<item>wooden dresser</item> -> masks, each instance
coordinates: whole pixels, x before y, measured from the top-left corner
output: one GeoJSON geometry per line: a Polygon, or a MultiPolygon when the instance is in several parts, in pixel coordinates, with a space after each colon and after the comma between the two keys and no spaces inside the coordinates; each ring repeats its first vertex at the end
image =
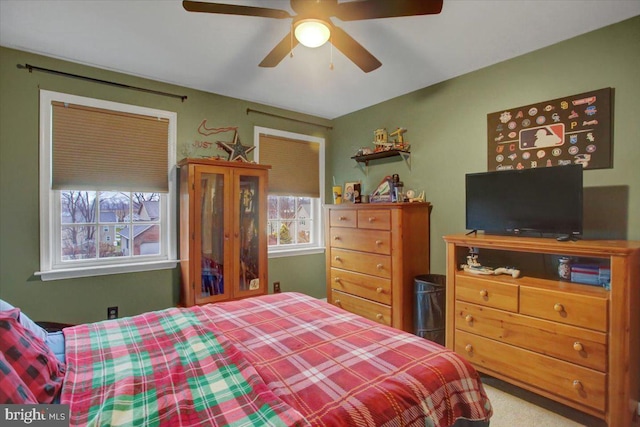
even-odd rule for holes
{"type": "Polygon", "coordinates": [[[429,273],[429,221],[430,203],[376,203],[372,204],[349,204],[329,205],[325,207],[326,240],[327,296],[330,303],[362,316],[409,332],[413,332],[413,292],[415,276],[429,273]]]}
{"type": "Polygon", "coordinates": [[[605,420],[610,427],[626,427],[639,424],[635,413],[639,395],[640,319],[640,242],[616,241],[593,241],[559,242],[553,239],[479,235],[475,236],[457,235],[443,237],[447,243],[447,306],[446,345],[467,358],[478,370],[605,420]],[[559,280],[550,265],[548,274],[523,271],[518,279],[508,275],[488,276],[466,273],[459,268],[471,247],[479,249],[479,262],[483,261],[483,251],[543,258],[572,257],[608,265],[611,272],[611,289],[559,280]]]}

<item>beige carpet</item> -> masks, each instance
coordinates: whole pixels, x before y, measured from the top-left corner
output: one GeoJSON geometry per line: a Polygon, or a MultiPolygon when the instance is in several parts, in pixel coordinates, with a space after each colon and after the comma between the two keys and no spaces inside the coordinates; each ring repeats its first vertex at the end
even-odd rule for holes
{"type": "Polygon", "coordinates": [[[524,390],[491,377],[482,376],[482,380],[493,407],[494,414],[490,423],[490,427],[578,427],[582,426],[595,427],[607,426],[603,421],[524,390]]]}

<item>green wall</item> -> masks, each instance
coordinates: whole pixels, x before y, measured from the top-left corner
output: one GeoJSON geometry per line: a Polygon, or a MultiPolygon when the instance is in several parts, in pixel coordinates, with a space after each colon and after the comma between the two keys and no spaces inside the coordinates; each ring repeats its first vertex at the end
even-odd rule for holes
{"type": "MultiPolygon", "coordinates": [[[[399,173],[407,189],[424,190],[433,207],[431,218],[431,273],[443,273],[445,269],[443,234],[464,232],[464,173],[486,170],[486,115],[491,112],[607,87],[615,88],[614,165],[612,169],[590,170],[585,173],[585,185],[601,194],[613,194],[612,189],[623,189],[621,203],[600,203],[599,227],[604,230],[623,224],[625,237],[640,241],[640,135],[637,116],[640,93],[640,16],[632,19],[451,80],[443,82],[336,119],[331,122],[240,100],[179,87],[0,47],[0,237],[0,296],[18,305],[38,319],[73,322],[83,322],[105,319],[107,306],[118,305],[122,316],[170,306],[178,301],[179,279],[177,270],[169,270],[47,282],[41,281],[32,274],[39,269],[38,200],[38,88],[174,111],[178,113],[178,160],[186,146],[199,139],[196,128],[206,118],[208,127],[238,126],[243,144],[252,144],[253,126],[262,126],[327,138],[326,196],[329,201],[332,176],[339,182],[361,180],[369,193],[386,174],[399,173]],[[372,161],[366,176],[350,158],[359,147],[370,146],[374,129],[408,128],[405,138],[412,144],[411,170],[401,161],[372,161]],[[179,100],[51,75],[16,69],[18,62],[189,96],[184,104],[179,100]],[[247,108],[333,125],[333,131],[276,118],[246,113],[247,108]]],[[[317,297],[324,297],[324,254],[269,260],[269,282],[280,281],[283,289],[304,292],[317,297]]],[[[585,208],[592,212],[598,203],[592,203],[585,208]]]]}
{"type": "Polygon", "coordinates": [[[362,180],[365,192],[371,192],[385,175],[398,172],[407,189],[424,190],[428,201],[434,206],[431,215],[431,273],[445,273],[445,246],[441,236],[465,231],[464,194],[464,174],[487,170],[487,114],[506,109],[608,87],[614,87],[614,161],[612,169],[591,170],[585,171],[585,228],[592,227],[591,233],[604,237],[621,237],[617,227],[628,222],[623,232],[627,239],[640,240],[640,123],[638,118],[640,94],[640,16],[623,22],[405,95],[338,118],[334,121],[333,144],[329,146],[326,177],[335,176],[338,182],[362,180]],[[374,130],[384,127],[391,131],[398,127],[408,128],[405,138],[411,143],[411,171],[400,159],[370,162],[366,177],[350,158],[360,146],[371,146],[374,130]],[[607,202],[618,193],[622,193],[614,203],[607,202]]]}
{"type": "MultiPolygon", "coordinates": [[[[177,160],[183,158],[186,149],[199,140],[215,141],[214,137],[205,138],[197,133],[198,125],[207,118],[207,127],[239,126],[240,139],[246,145],[252,145],[254,125],[327,138],[327,144],[330,136],[324,128],[247,112],[249,108],[316,123],[331,124],[326,120],[226,97],[80,65],[6,48],[0,48],[0,201],[0,297],[20,307],[35,319],[77,323],[106,319],[106,307],[117,305],[122,317],[150,310],[165,308],[177,304],[179,297],[179,269],[43,282],[33,274],[39,270],[38,131],[39,88],[43,89],[178,112],[177,160]],[[88,82],[55,75],[18,69],[16,64],[27,64],[140,87],[189,96],[184,103],[177,99],[88,82]]],[[[269,283],[279,279],[284,290],[301,291],[317,297],[325,297],[324,255],[273,259],[269,261],[269,283]]],[[[226,154],[215,149],[194,151],[194,155],[226,154]]]]}

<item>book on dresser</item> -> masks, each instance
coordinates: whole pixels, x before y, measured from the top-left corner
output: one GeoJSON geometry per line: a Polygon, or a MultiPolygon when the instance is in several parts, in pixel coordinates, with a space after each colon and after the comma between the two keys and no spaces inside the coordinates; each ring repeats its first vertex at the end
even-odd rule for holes
{"type": "Polygon", "coordinates": [[[446,345],[464,356],[480,371],[604,420],[611,427],[638,426],[638,417],[635,413],[639,398],[640,372],[640,241],[593,241],[559,242],[555,239],[481,234],[473,235],[450,235],[444,237],[447,248],[447,298],[446,345]],[[459,267],[471,248],[481,258],[500,259],[538,260],[546,269],[523,268],[520,277],[471,275],[459,267]],[[576,281],[561,280],[551,260],[571,257],[590,260],[574,269],[576,281]]]}

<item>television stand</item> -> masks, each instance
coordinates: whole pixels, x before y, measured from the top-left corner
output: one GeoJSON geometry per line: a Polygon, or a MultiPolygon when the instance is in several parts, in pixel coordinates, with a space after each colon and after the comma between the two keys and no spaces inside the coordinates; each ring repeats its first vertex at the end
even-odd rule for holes
{"type": "Polygon", "coordinates": [[[639,425],[634,414],[639,401],[640,377],[640,241],[604,241],[582,240],[568,244],[549,238],[502,236],[479,233],[471,237],[465,234],[444,236],[447,247],[446,346],[463,355],[479,371],[602,419],[611,427],[639,425]],[[610,266],[611,289],[563,281],[556,276],[536,277],[525,269],[519,278],[503,275],[477,275],[460,270],[460,262],[467,256],[469,247],[491,251],[518,252],[521,257],[548,255],[591,259],[610,266]]]}

